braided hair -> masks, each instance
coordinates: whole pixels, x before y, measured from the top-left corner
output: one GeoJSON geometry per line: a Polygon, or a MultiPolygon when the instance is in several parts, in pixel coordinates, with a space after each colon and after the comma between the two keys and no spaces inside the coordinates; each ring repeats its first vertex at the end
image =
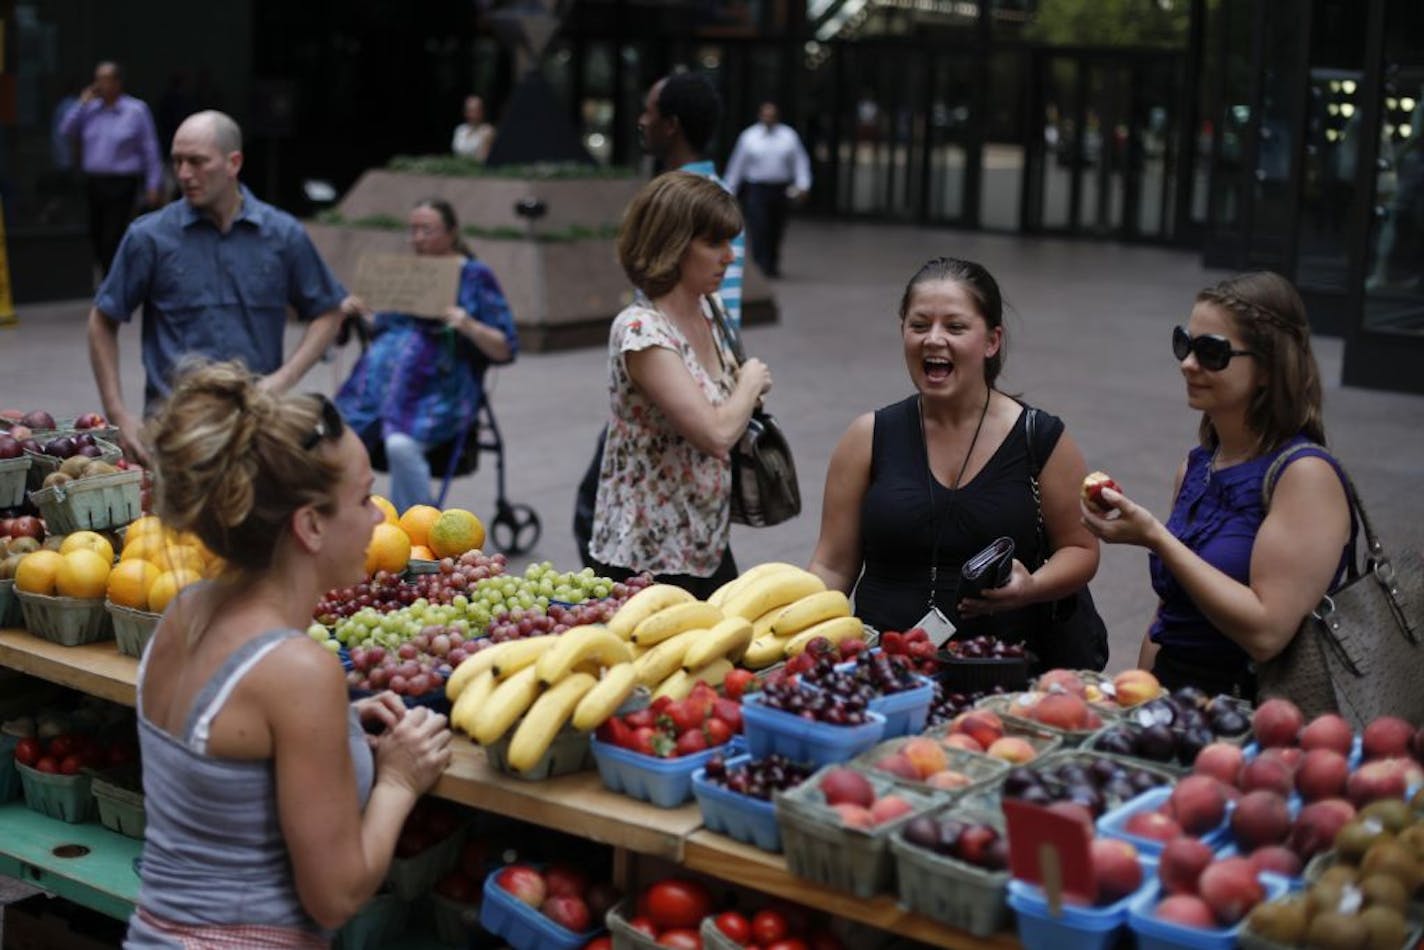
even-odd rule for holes
{"type": "MultiPolygon", "coordinates": [[[[1265,379],[1253,397],[1247,411],[1247,424],[1256,436],[1258,454],[1276,450],[1298,434],[1325,445],[1320,372],[1310,346],[1309,326],[1303,301],[1291,283],[1279,274],[1263,271],[1237,275],[1199,292],[1195,301],[1216,306],[1232,317],[1247,349],[1253,351],[1265,379]]],[[[1219,440],[1209,418],[1203,416],[1198,434],[1202,445],[1214,450],[1219,440]]]]}

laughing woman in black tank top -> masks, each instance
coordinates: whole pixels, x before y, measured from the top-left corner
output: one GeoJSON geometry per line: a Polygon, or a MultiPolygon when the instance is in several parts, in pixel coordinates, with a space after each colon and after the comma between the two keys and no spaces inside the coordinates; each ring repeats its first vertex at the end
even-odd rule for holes
{"type": "Polygon", "coordinates": [[[1040,413],[1031,454],[1025,429],[1025,405],[993,388],[1004,361],[1002,298],[995,279],[978,263],[940,257],[925,264],[909,282],[900,305],[901,335],[909,376],[918,394],[854,421],[833,452],[827,476],[820,535],[810,569],[830,587],[855,594],[857,616],[881,630],[906,630],[935,605],[959,628],[961,637],[986,634],[1015,643],[1031,638],[1043,612],[1032,608],[1066,596],[1088,583],[1098,567],[1098,544],[1081,522],[1077,493],[1086,470],[1082,455],[1057,418],[1040,413]],[[960,568],[969,557],[1004,535],[1014,539],[1016,556],[1008,585],[975,598],[959,597],[960,568]],[[1044,518],[1051,556],[1033,571],[1024,564],[1038,565],[1037,510],[1030,485],[1031,459],[1038,459],[1044,518]]]}

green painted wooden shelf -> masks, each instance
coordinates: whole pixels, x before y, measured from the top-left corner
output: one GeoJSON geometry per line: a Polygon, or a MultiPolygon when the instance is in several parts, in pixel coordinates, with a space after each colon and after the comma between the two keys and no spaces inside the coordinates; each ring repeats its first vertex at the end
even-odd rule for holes
{"type": "Polygon", "coordinates": [[[96,822],[73,824],[49,818],[30,809],[21,801],[0,805],[0,873],[28,882],[73,902],[119,919],[128,918],[138,897],[139,880],[134,863],[141,853],[142,842],[111,831],[96,822]],[[65,857],[65,846],[78,846],[88,851],[71,857],[65,857]]]}

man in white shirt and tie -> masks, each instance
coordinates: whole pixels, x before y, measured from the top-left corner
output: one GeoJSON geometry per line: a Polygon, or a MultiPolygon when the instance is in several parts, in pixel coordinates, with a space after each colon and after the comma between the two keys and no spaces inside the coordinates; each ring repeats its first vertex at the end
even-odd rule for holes
{"type": "Polygon", "coordinates": [[[768,277],[780,277],[779,255],[790,203],[801,199],[812,187],[809,157],[797,133],[789,127],[780,123],[778,108],[774,102],[766,101],[760,106],[758,122],[741,133],[726,168],[725,180],[729,188],[740,195],[743,205],[752,258],[768,277]]]}

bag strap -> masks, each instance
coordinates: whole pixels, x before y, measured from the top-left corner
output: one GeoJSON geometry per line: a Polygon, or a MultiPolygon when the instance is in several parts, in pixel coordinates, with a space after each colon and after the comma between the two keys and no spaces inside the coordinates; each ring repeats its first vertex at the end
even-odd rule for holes
{"type": "MultiPolygon", "coordinates": [[[[745,357],[740,332],[732,328],[724,306],[718,294],[708,294],[706,297],[721,336],[727,347],[731,352],[739,366],[745,362],[745,357]]],[[[719,359],[721,359],[721,348],[719,347],[719,359]]]]}
{"type": "Polygon", "coordinates": [[[1036,515],[1036,535],[1040,564],[1046,562],[1049,556],[1046,526],[1042,506],[1042,496],[1039,478],[1043,464],[1037,457],[1035,449],[1038,409],[1031,406],[1025,406],[1023,414],[1029,466],[1029,483],[1035,503],[1036,515]]]}

